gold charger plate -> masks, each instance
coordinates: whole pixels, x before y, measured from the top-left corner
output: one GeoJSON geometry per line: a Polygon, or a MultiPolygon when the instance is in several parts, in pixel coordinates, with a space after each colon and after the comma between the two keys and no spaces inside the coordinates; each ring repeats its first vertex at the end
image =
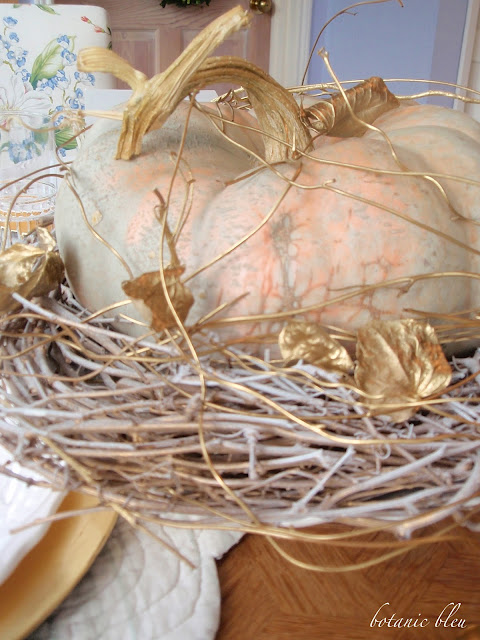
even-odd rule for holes
{"type": "MultiPolygon", "coordinates": [[[[53,522],[45,536],[41,540],[22,560],[14,571],[0,587],[0,639],[5,640],[20,640],[24,638],[43,622],[65,598],[88,570],[109,537],[117,518],[116,513],[106,510],[67,518],[53,522]]],[[[98,504],[96,498],[73,492],[66,495],[57,512],[79,510],[89,508],[98,504]]]]}

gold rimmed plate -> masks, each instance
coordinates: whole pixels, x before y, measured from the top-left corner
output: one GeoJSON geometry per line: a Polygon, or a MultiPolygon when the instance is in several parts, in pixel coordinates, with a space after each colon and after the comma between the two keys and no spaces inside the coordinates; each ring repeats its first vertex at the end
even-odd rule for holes
{"type": "MultiPolygon", "coordinates": [[[[0,585],[0,639],[5,640],[20,640],[24,638],[43,622],[61,603],[86,573],[105,544],[115,524],[117,517],[116,513],[106,510],[92,512],[65,518],[52,523],[47,533],[33,549],[26,555],[6,581],[0,585]]],[[[72,492],[65,497],[57,512],[78,511],[95,507],[99,503],[94,497],[72,492]]]]}

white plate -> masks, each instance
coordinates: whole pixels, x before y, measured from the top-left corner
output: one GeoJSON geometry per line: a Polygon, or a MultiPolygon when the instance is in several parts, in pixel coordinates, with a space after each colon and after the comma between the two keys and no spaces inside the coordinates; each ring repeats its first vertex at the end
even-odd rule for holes
{"type": "MultiPolygon", "coordinates": [[[[34,486],[30,486],[22,481],[10,478],[0,473],[0,584],[2,584],[14,570],[27,553],[38,543],[48,530],[49,524],[35,525],[17,533],[11,533],[17,528],[30,523],[40,518],[45,518],[56,511],[65,494],[34,486]]],[[[12,458],[4,448],[0,447],[0,465],[4,464],[12,458]]],[[[8,466],[16,473],[22,471],[21,467],[16,462],[8,466]]],[[[29,471],[26,474],[34,480],[40,477],[29,471]]]]}

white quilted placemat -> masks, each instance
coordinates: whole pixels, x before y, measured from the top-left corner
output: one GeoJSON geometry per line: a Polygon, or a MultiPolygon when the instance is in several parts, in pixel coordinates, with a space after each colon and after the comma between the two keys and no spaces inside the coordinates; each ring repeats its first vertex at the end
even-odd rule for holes
{"type": "Polygon", "coordinates": [[[195,565],[194,570],[149,536],[134,529],[123,521],[119,521],[106,545],[89,572],[56,612],[30,636],[28,640],[213,640],[218,626],[220,610],[220,593],[215,558],[220,558],[242,535],[226,532],[198,531],[159,527],[154,529],[155,533],[175,547],[195,565]]]}

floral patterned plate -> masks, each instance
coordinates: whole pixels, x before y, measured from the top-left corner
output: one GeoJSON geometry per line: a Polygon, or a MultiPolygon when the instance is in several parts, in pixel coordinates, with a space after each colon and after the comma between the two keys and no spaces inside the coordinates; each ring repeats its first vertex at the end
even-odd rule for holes
{"type": "MultiPolygon", "coordinates": [[[[112,42],[106,10],[100,7],[79,5],[40,5],[19,4],[0,4],[0,111],[35,111],[48,114],[50,118],[63,109],[84,109],[84,92],[87,87],[114,88],[114,79],[106,74],[79,73],[76,63],[78,53],[83,47],[94,46],[109,48],[112,42]]],[[[71,140],[74,127],[64,122],[63,127],[56,130],[56,142],[63,156],[77,145],[75,140],[71,140]]],[[[60,124],[64,115],[59,115],[55,123],[60,124]]]]}

